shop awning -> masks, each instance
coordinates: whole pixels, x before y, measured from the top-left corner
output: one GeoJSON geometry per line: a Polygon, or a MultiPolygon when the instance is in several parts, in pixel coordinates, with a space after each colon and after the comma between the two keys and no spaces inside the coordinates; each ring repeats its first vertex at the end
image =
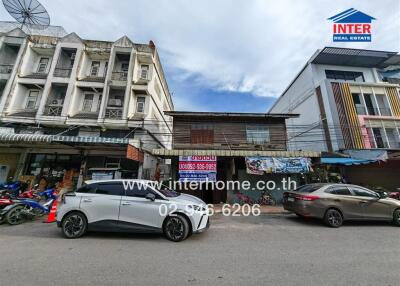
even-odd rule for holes
{"type": "Polygon", "coordinates": [[[104,144],[129,144],[129,138],[117,138],[95,137],[91,137],[69,136],[49,135],[35,134],[18,134],[0,133],[0,142],[17,142],[28,143],[32,142],[43,143],[81,143],[104,144]]]}
{"type": "Polygon", "coordinates": [[[156,156],[168,157],[181,156],[209,156],[232,157],[252,157],[256,156],[275,157],[302,157],[315,158],[321,156],[321,152],[307,151],[267,151],[245,150],[196,150],[160,149],[153,149],[152,154],[156,156]]]}
{"type": "Polygon", "coordinates": [[[90,143],[111,144],[128,144],[130,139],[126,138],[116,138],[96,137],[90,137],[70,136],[50,136],[54,139],[52,139],[53,142],[57,142],[82,143],[90,143]]]}
{"type": "Polygon", "coordinates": [[[340,165],[350,166],[353,165],[360,165],[374,163],[378,161],[379,160],[371,160],[347,158],[338,157],[336,158],[321,158],[321,164],[340,165]]]}
{"type": "Polygon", "coordinates": [[[48,143],[52,142],[52,136],[47,135],[31,134],[20,134],[4,133],[0,133],[0,142],[41,142],[48,143]]]}

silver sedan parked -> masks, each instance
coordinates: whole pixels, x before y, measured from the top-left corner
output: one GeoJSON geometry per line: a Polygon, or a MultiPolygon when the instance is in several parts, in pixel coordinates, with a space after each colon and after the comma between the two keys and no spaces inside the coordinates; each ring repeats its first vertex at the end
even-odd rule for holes
{"type": "Polygon", "coordinates": [[[390,198],[384,193],[378,193],[360,186],[345,184],[310,184],[302,186],[294,191],[289,191],[284,193],[283,205],[285,210],[291,211],[301,217],[311,217],[323,219],[326,224],[331,227],[339,227],[347,220],[365,220],[388,221],[393,222],[395,225],[400,226],[400,201],[390,198]]]}

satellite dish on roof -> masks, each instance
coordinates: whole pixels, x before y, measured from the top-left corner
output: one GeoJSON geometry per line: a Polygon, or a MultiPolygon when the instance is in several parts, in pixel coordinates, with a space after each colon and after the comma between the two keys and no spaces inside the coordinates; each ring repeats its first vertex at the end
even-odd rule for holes
{"type": "Polygon", "coordinates": [[[48,13],[44,7],[36,0],[2,0],[5,8],[8,12],[17,22],[21,24],[21,30],[25,26],[29,27],[30,26],[36,29],[43,29],[47,28],[50,24],[50,17],[48,13]]]}

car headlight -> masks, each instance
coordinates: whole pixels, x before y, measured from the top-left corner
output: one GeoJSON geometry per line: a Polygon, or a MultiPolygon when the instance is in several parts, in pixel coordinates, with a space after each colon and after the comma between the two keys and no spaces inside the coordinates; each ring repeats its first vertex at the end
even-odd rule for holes
{"type": "Polygon", "coordinates": [[[196,211],[205,211],[205,208],[201,206],[195,205],[189,205],[189,207],[194,209],[196,211]]]}

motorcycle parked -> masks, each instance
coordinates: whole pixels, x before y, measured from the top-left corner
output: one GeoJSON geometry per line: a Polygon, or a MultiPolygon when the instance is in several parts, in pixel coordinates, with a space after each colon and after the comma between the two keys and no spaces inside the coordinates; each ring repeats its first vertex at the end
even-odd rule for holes
{"type": "MultiPolygon", "coordinates": [[[[13,200],[10,198],[0,198],[0,212],[5,208],[10,205],[14,204],[13,200]]],[[[0,216],[0,224],[4,223],[5,219],[5,215],[4,217],[0,216]]]]}
{"type": "Polygon", "coordinates": [[[7,223],[11,225],[15,225],[20,224],[27,220],[32,220],[37,217],[42,216],[49,213],[53,204],[57,197],[56,196],[54,189],[49,189],[42,192],[38,195],[47,199],[45,202],[41,203],[35,200],[29,199],[22,199],[14,200],[12,204],[5,207],[0,213],[0,221],[7,221],[7,223]]]}
{"type": "MultiPolygon", "coordinates": [[[[21,193],[17,196],[15,196],[15,193],[9,190],[1,191],[0,192],[0,199],[12,199],[10,198],[19,199],[32,199],[40,201],[42,197],[41,198],[41,193],[39,193],[38,189],[38,185],[36,185],[32,188],[29,188],[29,189],[21,193]]],[[[42,193],[48,194],[46,192],[46,191],[42,193]]],[[[47,200],[47,196],[46,194],[46,198],[47,200]]]]}
{"type": "Polygon", "coordinates": [[[4,184],[0,185],[0,191],[2,194],[7,193],[8,193],[12,196],[16,197],[20,195],[20,193],[24,192],[27,188],[27,184],[23,182],[17,181],[13,182],[11,182],[4,184]]]}

